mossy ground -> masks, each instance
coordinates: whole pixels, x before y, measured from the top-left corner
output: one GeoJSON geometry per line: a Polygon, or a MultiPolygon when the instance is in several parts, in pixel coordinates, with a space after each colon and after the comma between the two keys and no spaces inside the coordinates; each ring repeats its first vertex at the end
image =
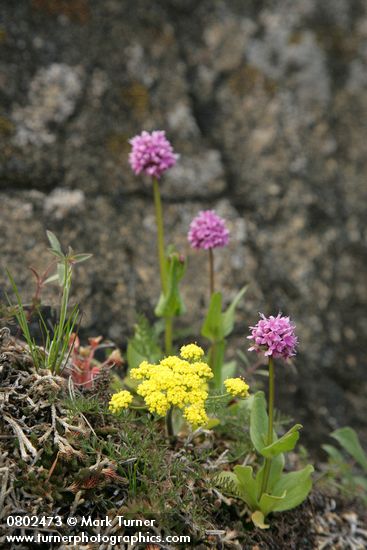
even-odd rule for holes
{"type": "MultiPolygon", "coordinates": [[[[156,519],[156,529],[160,534],[189,535],[192,543],[180,547],[201,549],[216,548],[282,549],[345,548],[352,541],[357,549],[366,535],[362,512],[354,505],[315,490],[306,503],[291,512],[270,517],[271,528],[266,531],[254,529],[241,503],[225,496],[216,488],[213,477],[217,471],[243,459],[248,451],[246,431],[238,438],[239,418],[222,418],[228,425],[213,431],[200,430],[193,434],[182,430],[174,441],[167,441],[163,422],[147,415],[125,412],[117,417],[108,412],[109,391],[103,379],[92,390],[82,393],[71,386],[67,379],[42,371],[36,372],[28,356],[19,342],[9,339],[2,343],[0,362],[1,387],[7,391],[8,400],[2,402],[1,431],[0,495],[2,520],[13,513],[32,515],[90,516],[94,518],[122,516],[133,518],[156,519]]],[[[64,527],[63,534],[73,534],[72,529],[64,527]]],[[[0,537],[0,547],[9,548],[4,541],[0,537]]],[[[88,527],[89,534],[94,534],[96,528],[88,527]]],[[[128,533],[122,527],[116,534],[128,533]]],[[[0,535],[10,534],[8,527],[0,535]]],[[[157,548],[179,548],[164,545],[157,548]]]]}

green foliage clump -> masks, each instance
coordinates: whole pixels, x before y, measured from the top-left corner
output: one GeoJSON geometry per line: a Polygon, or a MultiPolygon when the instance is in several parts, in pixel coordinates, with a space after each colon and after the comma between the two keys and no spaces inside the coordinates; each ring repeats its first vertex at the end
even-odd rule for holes
{"type": "Polygon", "coordinates": [[[248,287],[247,284],[237,293],[226,311],[222,312],[222,296],[221,292],[214,292],[211,296],[209,308],[200,333],[211,342],[211,346],[209,354],[209,362],[214,374],[213,380],[215,388],[220,388],[226,378],[232,377],[236,370],[237,366],[236,362],[232,361],[227,363],[224,362],[224,356],[227,343],[226,338],[232,333],[234,326],[236,310],[248,287]]]}
{"type": "Polygon", "coordinates": [[[342,448],[342,451],[338,450],[335,446],[326,444],[321,447],[327,452],[329,458],[327,476],[330,482],[348,496],[357,497],[367,504],[367,455],[362,447],[358,436],[354,429],[350,427],[343,427],[332,432],[330,436],[337,441],[342,448]]]}
{"type": "MultiPolygon", "coordinates": [[[[190,525],[190,531],[202,536],[209,523],[209,507],[200,496],[204,488],[202,482],[209,478],[203,466],[206,456],[193,449],[173,452],[157,422],[146,416],[142,416],[137,419],[131,411],[125,411],[117,418],[111,417],[111,425],[118,426],[118,430],[106,437],[92,437],[81,442],[82,451],[88,455],[101,454],[117,465],[117,473],[126,480],[126,498],[119,512],[127,517],[159,518],[160,529],[176,534],[185,533],[190,525]]],[[[116,506],[112,498],[107,507],[116,506]]]]}
{"type": "Polygon", "coordinates": [[[40,329],[43,337],[43,347],[38,346],[29,328],[29,317],[23,303],[15,281],[8,270],[7,273],[16,297],[17,305],[15,316],[26,341],[36,369],[47,368],[54,374],[59,374],[65,366],[71,350],[70,344],[72,335],[79,322],[79,310],[77,304],[69,312],[69,305],[73,265],[84,261],[90,258],[91,254],[75,254],[70,247],[67,254],[63,253],[59,241],[52,232],[47,231],[47,236],[51,247],[50,252],[57,257],[56,273],[43,281],[35,272],[39,289],[44,285],[57,281],[61,290],[59,318],[54,326],[50,328],[44,318],[39,307],[38,300],[34,300],[33,308],[38,317],[40,329]]]}
{"type": "Polygon", "coordinates": [[[162,356],[162,350],[159,344],[159,338],[163,328],[162,324],[159,322],[151,325],[148,320],[144,315],[140,315],[134,327],[134,333],[133,337],[129,339],[127,349],[127,359],[129,371],[133,368],[138,368],[142,361],[146,360],[153,363],[158,361],[162,356]]]}
{"type": "Polygon", "coordinates": [[[250,433],[252,444],[258,454],[264,457],[265,461],[254,475],[253,466],[235,466],[233,472],[221,472],[216,479],[219,485],[244,501],[251,511],[254,524],[261,528],[269,528],[265,521],[266,517],[272,512],[279,512],[289,510],[297,506],[305,500],[312,487],[311,475],[314,469],[310,464],[298,471],[289,473],[283,473],[285,462],[284,453],[293,450],[299,437],[300,424],[296,424],[282,436],[278,438],[276,433],[273,434],[273,442],[268,445],[268,416],[266,410],[266,401],[263,392],[257,392],[254,396],[251,408],[250,433]]]}

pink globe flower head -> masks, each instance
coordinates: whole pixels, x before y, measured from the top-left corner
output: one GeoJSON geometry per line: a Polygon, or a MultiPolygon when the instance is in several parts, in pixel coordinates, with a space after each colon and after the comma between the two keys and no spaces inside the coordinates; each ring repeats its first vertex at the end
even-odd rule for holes
{"type": "Polygon", "coordinates": [[[223,247],[227,245],[229,241],[229,232],[224,219],[219,216],[212,210],[207,210],[205,211],[201,211],[191,222],[188,235],[188,239],[192,247],[198,249],[203,249],[207,250],[219,247],[223,247]]]}
{"type": "Polygon", "coordinates": [[[253,344],[248,351],[265,352],[265,356],[287,359],[295,355],[298,342],[295,332],[295,325],[292,324],[289,317],[283,316],[279,313],[276,317],[272,316],[266,318],[263,314],[259,314],[261,318],[255,326],[250,327],[252,333],[247,338],[253,341],[253,344]]]}
{"type": "Polygon", "coordinates": [[[164,131],[156,131],[150,133],[145,131],[128,141],[132,147],[129,157],[129,162],[132,169],[136,175],[143,173],[150,176],[158,178],[167,170],[175,165],[180,155],[175,154],[172,145],[167,139],[164,131]]]}

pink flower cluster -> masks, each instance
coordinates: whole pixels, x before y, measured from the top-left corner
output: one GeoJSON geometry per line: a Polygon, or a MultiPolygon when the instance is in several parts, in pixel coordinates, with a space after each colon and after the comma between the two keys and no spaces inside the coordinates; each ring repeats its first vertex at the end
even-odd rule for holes
{"type": "Polygon", "coordinates": [[[298,341],[294,331],[296,327],[291,322],[289,317],[282,316],[280,313],[275,317],[271,315],[268,319],[262,314],[260,314],[261,319],[256,325],[250,328],[252,332],[247,338],[254,341],[254,345],[249,348],[249,351],[264,352],[266,356],[271,356],[275,358],[281,358],[288,359],[296,354],[296,348],[298,341]]]}
{"type": "Polygon", "coordinates": [[[201,211],[192,221],[189,228],[188,239],[192,247],[198,249],[209,249],[226,246],[229,240],[229,231],[225,224],[225,220],[219,216],[212,210],[208,210],[206,211],[201,211]]]}
{"type": "Polygon", "coordinates": [[[147,175],[158,178],[167,170],[175,165],[179,156],[175,154],[172,146],[165,136],[165,132],[156,130],[151,133],[145,131],[128,141],[132,147],[129,157],[129,162],[133,171],[138,175],[143,172],[147,175]]]}

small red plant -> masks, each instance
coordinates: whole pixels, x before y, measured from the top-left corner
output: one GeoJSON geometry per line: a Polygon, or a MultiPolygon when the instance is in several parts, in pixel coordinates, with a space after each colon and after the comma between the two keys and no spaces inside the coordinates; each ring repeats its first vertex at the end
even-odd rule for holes
{"type": "Polygon", "coordinates": [[[116,348],[103,363],[99,362],[95,357],[96,350],[106,347],[106,344],[102,344],[102,336],[94,337],[88,339],[89,345],[84,347],[80,345],[80,340],[77,334],[73,333],[70,339],[69,347],[72,348],[70,357],[71,361],[71,368],[68,369],[68,374],[70,374],[75,385],[80,386],[86,389],[90,389],[93,385],[93,381],[100,375],[103,370],[111,368],[116,365],[122,364],[122,358],[119,351],[116,348]]]}

